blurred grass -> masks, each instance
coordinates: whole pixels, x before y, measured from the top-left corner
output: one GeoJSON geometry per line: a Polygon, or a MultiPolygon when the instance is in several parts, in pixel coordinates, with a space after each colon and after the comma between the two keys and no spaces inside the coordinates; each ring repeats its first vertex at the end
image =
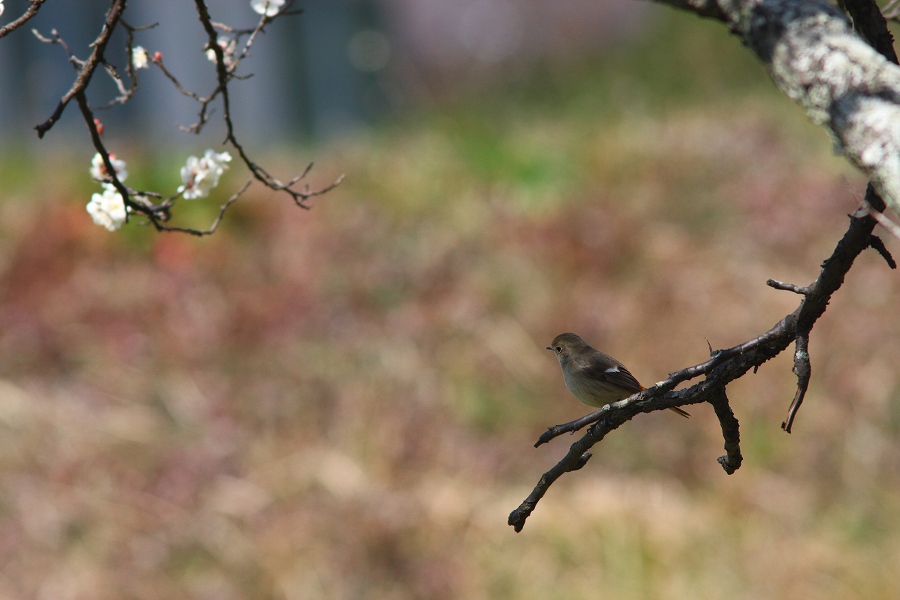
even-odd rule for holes
{"type": "MultiPolygon", "coordinates": [[[[838,178],[844,173],[861,193],[864,182],[830,154],[829,141],[773,90],[760,67],[715,25],[666,11],[658,29],[630,47],[565,68],[553,65],[350,140],[316,151],[315,186],[348,172],[347,182],[303,213],[275,194],[257,190],[235,206],[218,234],[203,241],[136,228],[112,235],[88,222],[85,157],[59,162],[54,178],[43,178],[29,161],[0,161],[7,196],[0,206],[0,598],[802,598],[897,598],[900,594],[898,430],[900,394],[897,278],[873,252],[862,256],[812,338],[814,381],[792,437],[778,429],[794,390],[788,355],[731,386],[730,395],[742,426],[744,467],[728,478],[715,461],[723,446],[712,410],[695,406],[690,422],[657,413],[639,418],[601,443],[588,467],[557,482],[518,536],[506,524],[506,516],[568,447],[565,439],[536,450],[531,445],[543,429],[586,412],[564,389],[556,364],[542,349],[557,332],[574,330],[625,361],[645,383],[707,357],[706,340],[720,348],[761,333],[796,306],[797,297],[765,287],[766,277],[808,283],[841,234],[856,201],[838,178]]],[[[168,189],[175,158],[128,162],[136,181],[168,189]]],[[[295,148],[296,160],[273,156],[277,173],[293,173],[312,152],[295,148]]],[[[203,224],[214,216],[216,201],[192,204],[187,218],[203,224]]]]}

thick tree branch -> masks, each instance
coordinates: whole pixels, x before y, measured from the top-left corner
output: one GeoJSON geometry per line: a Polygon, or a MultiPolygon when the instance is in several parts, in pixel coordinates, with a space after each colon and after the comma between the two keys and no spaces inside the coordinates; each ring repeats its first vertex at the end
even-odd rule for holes
{"type": "MultiPolygon", "coordinates": [[[[809,116],[831,133],[837,148],[858,168],[865,173],[894,212],[900,215],[900,67],[870,46],[854,32],[847,17],[836,7],[825,0],[657,0],[664,3],[722,21],[768,66],[770,74],[781,91],[804,108],[809,116]]],[[[890,57],[885,43],[889,36],[885,26],[871,17],[876,11],[868,0],[847,3],[859,29],[890,57]]]]}

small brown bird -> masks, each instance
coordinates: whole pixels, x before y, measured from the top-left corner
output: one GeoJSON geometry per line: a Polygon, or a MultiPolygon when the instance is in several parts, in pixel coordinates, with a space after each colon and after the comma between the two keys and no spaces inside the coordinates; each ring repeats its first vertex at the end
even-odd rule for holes
{"type": "MultiPolygon", "coordinates": [[[[554,351],[563,372],[565,383],[570,392],[583,403],[593,407],[599,407],[628,397],[635,393],[645,389],[625,367],[622,363],[610,356],[593,348],[577,335],[572,333],[564,333],[557,336],[547,349],[554,351]]],[[[669,408],[683,417],[690,417],[689,413],[677,407],[669,408]]]]}

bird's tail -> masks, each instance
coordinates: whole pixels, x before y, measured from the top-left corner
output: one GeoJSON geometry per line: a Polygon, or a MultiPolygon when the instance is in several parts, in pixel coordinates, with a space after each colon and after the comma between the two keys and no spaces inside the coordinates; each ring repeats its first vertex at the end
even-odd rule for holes
{"type": "MultiPolygon", "coordinates": [[[[669,410],[671,410],[676,413],[685,418],[690,418],[691,414],[686,411],[677,407],[670,407],[669,410]]],[[[639,383],[640,386],[642,390],[647,389],[646,387],[639,383]]]]}
{"type": "Polygon", "coordinates": [[[671,410],[675,412],[681,416],[686,418],[690,418],[690,413],[681,409],[677,407],[670,407],[669,410],[671,410]]]}

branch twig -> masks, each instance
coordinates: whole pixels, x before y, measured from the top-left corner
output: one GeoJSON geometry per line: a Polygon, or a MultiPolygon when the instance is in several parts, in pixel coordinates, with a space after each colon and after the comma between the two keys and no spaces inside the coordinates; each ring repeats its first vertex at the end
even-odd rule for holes
{"type": "Polygon", "coordinates": [[[151,223],[155,226],[158,231],[171,232],[180,232],[200,237],[214,234],[223,218],[226,211],[251,185],[253,180],[251,179],[239,190],[228,199],[220,208],[216,218],[207,230],[201,230],[167,225],[150,219],[151,223]]]}
{"type": "MultiPolygon", "coordinates": [[[[220,212],[210,228],[203,230],[169,225],[172,209],[181,192],[163,200],[164,196],[156,192],[134,190],[123,184],[112,163],[111,154],[102,141],[102,126],[93,112],[116,105],[127,103],[137,91],[138,81],[133,54],[136,33],[156,26],[132,27],[123,18],[127,0],[111,0],[101,32],[91,46],[91,53],[87,60],[80,59],[54,28],[49,37],[33,31],[41,42],[61,45],[77,74],[74,82],[48,119],[35,127],[40,138],[44,136],[60,118],[70,102],[74,99],[88,128],[93,145],[102,160],[106,180],[121,196],[127,210],[126,221],[134,214],[143,214],[157,231],[180,232],[198,236],[211,234],[216,230],[226,210],[248,188],[249,182],[220,207],[220,212]],[[102,66],[112,79],[119,94],[103,106],[91,107],[87,100],[87,89],[98,66],[102,66]],[[127,87],[119,72],[105,57],[108,44],[116,27],[121,24],[127,31],[126,52],[128,58],[125,71],[131,83],[127,87]]],[[[216,72],[216,87],[205,97],[184,87],[164,63],[160,52],[156,52],[147,59],[159,68],[180,93],[193,99],[200,104],[197,123],[185,129],[199,134],[212,113],[210,106],[216,99],[221,98],[226,132],[225,142],[234,148],[254,178],[273,190],[286,192],[298,207],[309,209],[307,200],[333,190],[343,179],[343,175],[321,189],[311,190],[308,184],[298,185],[310,173],[312,162],[298,175],[284,184],[251,159],[236,134],[231,111],[229,85],[235,79],[247,79],[250,75],[241,76],[235,72],[243,60],[248,57],[253,44],[266,25],[283,16],[301,14],[299,10],[291,10],[293,0],[274,16],[263,15],[253,29],[233,29],[211,20],[206,0],[195,0],[196,9],[207,36],[207,48],[213,53],[216,72]],[[220,44],[217,31],[228,31],[236,37],[220,44]],[[242,48],[237,50],[242,36],[248,36],[242,48]]],[[[44,0],[32,0],[32,6],[25,16],[15,22],[17,28],[34,15],[44,0]]],[[[4,35],[11,30],[8,26],[2,30],[4,35]]]]}
{"type": "Polygon", "coordinates": [[[811,362],[808,348],[809,340],[809,331],[800,331],[797,335],[795,344],[794,365],[792,370],[798,379],[797,390],[788,412],[788,416],[781,426],[786,433],[791,433],[794,420],[799,409],[806,395],[811,377],[811,362]]]}
{"type": "Polygon", "coordinates": [[[896,262],[882,240],[874,234],[870,236],[870,242],[869,246],[877,251],[884,259],[891,269],[897,269],[897,264],[896,262]]]}
{"type": "MultiPolygon", "coordinates": [[[[705,362],[671,374],[669,378],[626,399],[606,406],[578,420],[549,428],[534,445],[539,446],[566,432],[574,432],[593,422],[583,437],[573,444],[567,454],[549,471],[544,474],[526,500],[509,515],[508,523],[518,532],[551,485],[561,476],[584,465],[586,453],[609,433],[640,413],[707,402],[713,405],[722,424],[727,454],[720,462],[727,472],[740,466],[737,426],[728,416],[731,411],[724,392],[726,385],[781,353],[793,341],[798,341],[798,348],[805,348],[798,335],[808,335],[817,320],[824,314],[831,296],[840,288],[857,255],[870,246],[872,233],[877,221],[867,213],[858,213],[850,216],[849,227],[829,258],[824,261],[819,276],[806,288],[798,308],[765,333],[740,345],[714,352],[712,358],[705,362]],[[686,389],[673,390],[678,384],[705,374],[704,380],[686,389]]],[[[871,184],[867,191],[866,200],[876,209],[885,205],[871,184]]],[[[798,390],[803,386],[799,381],[798,390]]]]}
{"type": "Polygon", "coordinates": [[[717,459],[727,474],[733,474],[741,465],[743,459],[740,449],[739,423],[730,406],[724,387],[708,401],[711,403],[719,420],[723,435],[726,454],[717,459]]]}
{"type": "Polygon", "coordinates": [[[31,5],[22,16],[15,20],[0,28],[0,38],[2,38],[19,28],[36,15],[43,4],[47,0],[29,0],[31,5]]]}
{"type": "Polygon", "coordinates": [[[39,138],[43,138],[46,133],[58,121],[69,102],[79,94],[83,95],[98,65],[102,63],[105,50],[115,28],[121,17],[127,0],[114,0],[107,14],[104,25],[97,39],[92,43],[93,51],[80,70],[79,74],[69,91],[64,95],[51,115],[45,122],[34,127],[38,133],[39,138]]]}
{"type": "MultiPolygon", "coordinates": [[[[297,183],[306,177],[312,165],[303,172],[285,184],[267,172],[264,168],[253,161],[237,138],[231,113],[230,98],[228,83],[233,76],[237,63],[229,64],[219,43],[215,24],[212,20],[204,0],[194,0],[197,12],[208,38],[207,46],[215,53],[218,87],[210,97],[221,95],[226,133],[225,141],[232,145],[255,178],[271,189],[287,193],[299,208],[310,209],[306,202],[310,198],[321,195],[335,188],[343,179],[343,174],[331,184],[320,190],[312,191],[306,186],[300,190],[293,188],[297,183]]],[[[251,44],[256,35],[272,18],[263,16],[247,44],[251,44]]],[[[248,45],[238,59],[243,59],[249,47],[248,45]]]]}
{"type": "Polygon", "coordinates": [[[809,293],[809,288],[805,286],[799,286],[795,284],[787,283],[772,279],[768,279],[766,283],[769,286],[777,290],[790,291],[800,295],[805,295],[809,293]]]}

